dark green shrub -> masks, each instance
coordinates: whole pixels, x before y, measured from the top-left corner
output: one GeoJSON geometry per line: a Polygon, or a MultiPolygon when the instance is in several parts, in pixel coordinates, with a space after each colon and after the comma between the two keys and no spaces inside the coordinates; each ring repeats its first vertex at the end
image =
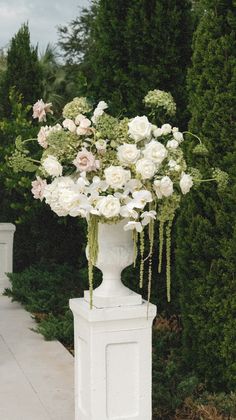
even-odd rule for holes
{"type": "Polygon", "coordinates": [[[7,289],[7,295],[20,302],[31,312],[40,313],[50,313],[54,315],[63,314],[68,307],[68,300],[73,297],[81,297],[83,294],[83,290],[87,288],[87,270],[83,269],[79,270],[65,264],[60,266],[55,264],[49,265],[40,264],[42,265],[32,266],[19,273],[12,273],[8,275],[12,285],[12,290],[7,289]]]}
{"type": "Polygon", "coordinates": [[[201,157],[194,155],[190,160],[191,152],[196,144],[190,140],[185,143],[191,165],[199,164],[204,177],[209,175],[208,168],[218,166],[229,173],[230,181],[227,189],[222,193],[212,184],[206,184],[198,191],[191,192],[184,202],[178,222],[176,261],[178,280],[180,287],[180,300],[183,328],[183,352],[186,370],[194,369],[201,382],[205,383],[209,392],[229,392],[235,390],[236,382],[236,344],[235,339],[236,321],[236,285],[235,281],[236,263],[236,152],[236,125],[235,121],[236,97],[236,79],[235,75],[236,63],[236,7],[235,2],[225,0],[200,1],[204,11],[194,37],[192,66],[188,77],[191,119],[189,127],[191,131],[198,134],[207,146],[209,153],[207,157],[201,157]]]}
{"type": "Polygon", "coordinates": [[[46,318],[41,320],[37,328],[37,332],[42,334],[46,340],[57,340],[66,346],[72,349],[73,348],[74,340],[73,316],[71,310],[67,310],[64,315],[58,315],[56,316],[51,314],[46,318]]]}

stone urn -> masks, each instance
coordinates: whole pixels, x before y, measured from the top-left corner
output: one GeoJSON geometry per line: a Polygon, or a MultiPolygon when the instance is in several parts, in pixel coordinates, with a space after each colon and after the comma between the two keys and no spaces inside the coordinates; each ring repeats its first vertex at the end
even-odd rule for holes
{"type": "MultiPolygon", "coordinates": [[[[124,231],[124,225],[128,223],[125,219],[117,223],[98,223],[98,256],[95,266],[102,271],[103,276],[101,285],[93,291],[93,305],[98,308],[122,306],[125,305],[136,305],[142,303],[142,296],[134,292],[123,284],[121,278],[121,274],[123,270],[134,262],[134,247],[132,231],[124,231]]],[[[85,291],[85,300],[89,301],[89,291],[85,291]]]]}

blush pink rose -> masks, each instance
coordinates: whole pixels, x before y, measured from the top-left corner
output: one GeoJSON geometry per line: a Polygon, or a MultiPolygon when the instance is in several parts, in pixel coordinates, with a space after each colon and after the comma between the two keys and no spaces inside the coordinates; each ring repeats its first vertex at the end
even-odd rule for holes
{"type": "Polygon", "coordinates": [[[76,131],[78,135],[87,135],[91,133],[91,127],[90,129],[91,123],[91,121],[83,115],[81,114],[77,116],[75,121],[77,125],[79,125],[76,131]]]}
{"type": "Polygon", "coordinates": [[[33,118],[38,118],[39,122],[46,121],[46,114],[49,113],[53,114],[53,112],[51,109],[52,103],[47,103],[45,104],[42,99],[39,99],[33,106],[33,118]]]}
{"type": "Polygon", "coordinates": [[[96,160],[94,155],[90,152],[85,149],[84,149],[80,152],[79,152],[73,162],[73,163],[80,172],[84,171],[86,172],[95,171],[98,169],[99,169],[100,164],[98,160],[96,160]]]}
{"type": "Polygon", "coordinates": [[[46,180],[41,179],[39,176],[37,176],[35,181],[32,181],[32,187],[31,191],[33,195],[34,198],[37,199],[43,200],[44,196],[43,196],[45,188],[47,184],[46,180]]]}

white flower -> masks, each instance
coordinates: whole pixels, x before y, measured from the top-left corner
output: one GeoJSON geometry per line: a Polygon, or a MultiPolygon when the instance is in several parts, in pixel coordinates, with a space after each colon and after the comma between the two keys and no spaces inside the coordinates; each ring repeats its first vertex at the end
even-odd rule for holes
{"type": "Polygon", "coordinates": [[[97,106],[98,109],[104,110],[108,108],[108,106],[106,102],[104,101],[100,101],[97,106]]]}
{"type": "Polygon", "coordinates": [[[184,140],[183,135],[181,132],[175,131],[177,132],[173,132],[173,136],[175,140],[179,143],[180,143],[184,140]]]}
{"type": "Polygon", "coordinates": [[[166,135],[172,132],[172,128],[170,124],[163,124],[161,128],[162,132],[162,135],[166,135]]]}
{"type": "Polygon", "coordinates": [[[155,180],[154,183],[154,189],[158,198],[160,199],[164,196],[167,197],[173,194],[173,183],[169,177],[168,176],[164,176],[161,180],[155,180]]]}
{"type": "Polygon", "coordinates": [[[133,217],[131,218],[136,219],[138,218],[138,214],[134,209],[130,209],[130,208],[126,206],[128,205],[123,205],[125,206],[121,206],[120,211],[120,215],[125,218],[128,218],[133,217]]]}
{"type": "Polygon", "coordinates": [[[130,201],[127,205],[127,206],[129,209],[138,208],[143,209],[147,203],[152,202],[153,200],[152,195],[150,192],[150,191],[145,190],[142,190],[138,191],[134,191],[132,195],[133,196],[133,200],[130,201]]]}
{"type": "Polygon", "coordinates": [[[51,155],[48,155],[44,160],[42,164],[42,165],[45,170],[49,175],[57,177],[62,175],[62,165],[58,162],[57,158],[51,155]]]}
{"type": "Polygon", "coordinates": [[[170,140],[169,140],[166,145],[166,147],[172,149],[176,149],[179,145],[178,141],[174,139],[170,140]]]}
{"type": "Polygon", "coordinates": [[[141,189],[142,185],[141,181],[137,179],[131,179],[125,184],[124,188],[124,192],[127,194],[132,193],[136,190],[137,190],[141,189]]]}
{"type": "Polygon", "coordinates": [[[107,142],[105,140],[101,139],[95,142],[95,146],[98,152],[100,152],[102,155],[104,151],[105,153],[107,146],[107,142]]]}
{"type": "Polygon", "coordinates": [[[68,176],[66,177],[59,177],[54,179],[51,184],[46,185],[44,191],[43,195],[47,204],[50,205],[51,209],[59,216],[64,216],[68,215],[68,212],[59,202],[60,195],[64,193],[64,192],[67,188],[71,188],[74,184],[73,180],[69,177],[68,176]]]}
{"type": "Polygon", "coordinates": [[[108,108],[108,106],[105,101],[100,101],[97,106],[95,110],[94,111],[93,115],[91,119],[94,124],[96,124],[98,119],[102,114],[103,116],[104,110],[104,109],[108,108]]]}
{"type": "Polygon", "coordinates": [[[173,134],[175,132],[177,132],[179,131],[178,127],[173,127],[172,130],[173,134]]]}
{"type": "Polygon", "coordinates": [[[91,130],[90,125],[91,127],[91,121],[82,114],[80,114],[76,117],[75,122],[78,126],[79,125],[76,130],[76,133],[79,135],[85,135],[90,134],[91,130]]]}
{"type": "Polygon", "coordinates": [[[151,159],[143,158],[139,160],[138,160],[136,164],[136,169],[137,173],[141,175],[142,179],[149,179],[153,177],[156,171],[156,166],[154,162],[151,159]]]}
{"type": "Polygon", "coordinates": [[[156,138],[162,136],[163,132],[162,134],[162,129],[160,128],[156,128],[153,132],[154,137],[156,138]]]}
{"type": "Polygon", "coordinates": [[[102,197],[99,201],[97,205],[100,214],[107,218],[110,218],[118,216],[120,212],[120,203],[119,199],[111,195],[107,195],[109,196],[102,197]]]}
{"type": "Polygon", "coordinates": [[[168,165],[171,171],[176,170],[174,171],[179,171],[180,169],[180,165],[178,164],[177,163],[175,160],[171,159],[168,163],[168,165]]]}
{"type": "Polygon", "coordinates": [[[64,208],[67,213],[73,217],[78,216],[81,214],[81,209],[85,210],[85,207],[89,206],[88,205],[88,201],[87,197],[83,194],[79,193],[75,187],[74,188],[66,189],[62,190],[58,200],[59,204],[60,205],[64,208]]]}
{"type": "Polygon", "coordinates": [[[143,226],[145,226],[149,224],[151,219],[155,220],[156,218],[156,211],[154,210],[150,210],[152,211],[146,211],[141,214],[141,218],[143,219],[141,223],[142,223],[143,226]]]}
{"type": "Polygon", "coordinates": [[[102,109],[96,108],[94,111],[93,115],[91,119],[94,124],[96,124],[98,119],[102,114],[103,116],[104,111],[102,109]]]}
{"type": "Polygon", "coordinates": [[[109,186],[106,181],[102,181],[98,176],[94,176],[92,182],[88,188],[88,192],[91,194],[93,194],[95,192],[99,193],[100,192],[105,192],[108,188],[109,186]]]}
{"type": "Polygon", "coordinates": [[[124,230],[126,231],[131,230],[135,230],[140,233],[143,229],[141,224],[140,222],[130,221],[124,226],[124,230]]]}
{"type": "Polygon", "coordinates": [[[193,185],[193,183],[191,175],[187,174],[183,172],[181,176],[180,183],[180,187],[183,194],[184,194],[188,193],[193,185]]]}
{"type": "Polygon", "coordinates": [[[149,122],[147,117],[145,116],[139,117],[141,116],[137,116],[131,120],[128,124],[129,129],[128,132],[131,138],[135,140],[135,142],[138,142],[145,139],[150,139],[152,128],[152,124],[149,122]]]}
{"type": "Polygon", "coordinates": [[[158,165],[162,163],[162,162],[166,157],[168,153],[164,145],[159,142],[155,140],[152,140],[151,142],[146,145],[144,150],[143,153],[144,157],[147,159],[149,159],[156,163],[158,165]]]}
{"type": "Polygon", "coordinates": [[[129,170],[126,170],[120,166],[110,166],[104,170],[105,178],[106,181],[109,186],[115,189],[118,189],[123,187],[127,181],[131,178],[131,174],[129,170]]]}
{"type": "Polygon", "coordinates": [[[75,132],[76,130],[76,126],[73,120],[72,120],[68,118],[66,118],[63,122],[62,124],[64,128],[66,128],[71,132],[75,132]]]}
{"type": "Polygon", "coordinates": [[[128,165],[133,164],[137,161],[140,156],[140,150],[138,150],[136,145],[134,144],[130,144],[126,143],[118,147],[118,151],[117,155],[119,160],[122,164],[126,164],[128,165]]]}

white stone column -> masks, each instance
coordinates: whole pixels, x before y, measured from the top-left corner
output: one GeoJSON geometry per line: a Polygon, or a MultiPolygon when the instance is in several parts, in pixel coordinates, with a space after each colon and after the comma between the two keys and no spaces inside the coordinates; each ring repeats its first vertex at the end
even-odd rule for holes
{"type": "Polygon", "coordinates": [[[11,273],[13,269],[13,240],[15,229],[15,225],[8,223],[0,223],[0,294],[2,294],[5,288],[10,287],[11,285],[8,278],[5,273],[11,273]]]}
{"type": "Polygon", "coordinates": [[[152,336],[152,322],[156,314],[156,306],[149,304],[143,300],[142,304],[109,308],[89,308],[89,304],[82,298],[70,299],[70,307],[74,315],[75,339],[75,420],[152,420],[151,388],[152,346],[151,340],[152,336]]]}

